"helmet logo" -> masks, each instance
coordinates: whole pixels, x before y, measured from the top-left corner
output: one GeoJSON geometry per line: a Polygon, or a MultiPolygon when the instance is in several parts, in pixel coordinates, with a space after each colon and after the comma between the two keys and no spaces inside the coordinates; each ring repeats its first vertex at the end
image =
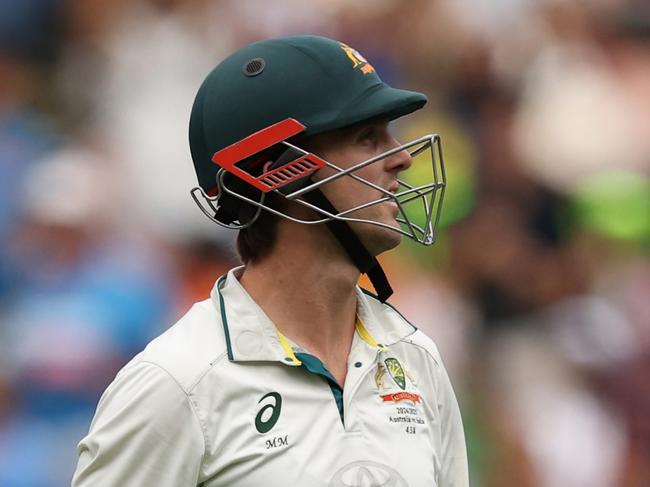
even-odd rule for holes
{"type": "Polygon", "coordinates": [[[360,68],[361,72],[365,74],[369,74],[375,72],[374,68],[358,51],[345,44],[340,42],[340,46],[352,63],[354,68],[360,68]]]}

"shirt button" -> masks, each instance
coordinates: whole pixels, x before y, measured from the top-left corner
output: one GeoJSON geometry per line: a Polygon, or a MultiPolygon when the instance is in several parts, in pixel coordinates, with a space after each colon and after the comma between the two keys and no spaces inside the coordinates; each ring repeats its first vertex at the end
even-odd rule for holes
{"type": "Polygon", "coordinates": [[[362,364],[361,362],[357,362],[353,365],[357,368],[359,368],[363,365],[362,364]]]}

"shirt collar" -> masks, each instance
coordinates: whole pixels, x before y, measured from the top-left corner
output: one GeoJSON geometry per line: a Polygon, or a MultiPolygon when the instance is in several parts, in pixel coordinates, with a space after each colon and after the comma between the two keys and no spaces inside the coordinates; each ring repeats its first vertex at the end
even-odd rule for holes
{"type": "MultiPolygon", "coordinates": [[[[217,280],[211,294],[212,300],[221,317],[229,360],[236,362],[259,361],[278,361],[291,366],[298,366],[302,364],[295,356],[293,344],[281,334],[274,324],[238,281],[237,276],[243,268],[242,266],[233,269],[217,280]]],[[[379,350],[384,350],[390,345],[413,332],[415,327],[405,324],[403,318],[391,308],[384,305],[357,287],[357,318],[356,333],[369,347],[379,350]]]]}

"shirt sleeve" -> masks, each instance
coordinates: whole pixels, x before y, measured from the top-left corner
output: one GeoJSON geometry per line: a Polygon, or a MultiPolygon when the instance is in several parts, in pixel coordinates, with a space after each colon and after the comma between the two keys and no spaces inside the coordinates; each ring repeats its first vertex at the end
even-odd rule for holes
{"type": "Polygon", "coordinates": [[[468,463],[464,431],[459,406],[449,378],[441,360],[439,360],[439,380],[438,384],[440,401],[439,406],[442,433],[441,438],[442,450],[439,480],[439,487],[469,487],[468,463]]]}
{"type": "Polygon", "coordinates": [[[102,396],[88,434],[78,445],[78,463],[72,482],[72,487],[88,487],[93,486],[120,487],[139,486],[174,487],[197,486],[205,447],[203,432],[190,399],[177,382],[163,368],[148,362],[140,362],[123,369],[102,396]]]}

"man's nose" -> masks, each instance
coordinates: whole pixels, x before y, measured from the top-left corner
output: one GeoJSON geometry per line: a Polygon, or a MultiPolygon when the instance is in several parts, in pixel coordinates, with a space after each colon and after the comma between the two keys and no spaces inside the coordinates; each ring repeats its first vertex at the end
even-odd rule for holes
{"type": "MultiPolygon", "coordinates": [[[[408,150],[403,149],[388,157],[386,163],[386,169],[391,172],[398,172],[403,171],[411,167],[413,161],[411,156],[408,150]]],[[[396,148],[402,145],[394,137],[392,140],[390,149],[396,148]]]]}

